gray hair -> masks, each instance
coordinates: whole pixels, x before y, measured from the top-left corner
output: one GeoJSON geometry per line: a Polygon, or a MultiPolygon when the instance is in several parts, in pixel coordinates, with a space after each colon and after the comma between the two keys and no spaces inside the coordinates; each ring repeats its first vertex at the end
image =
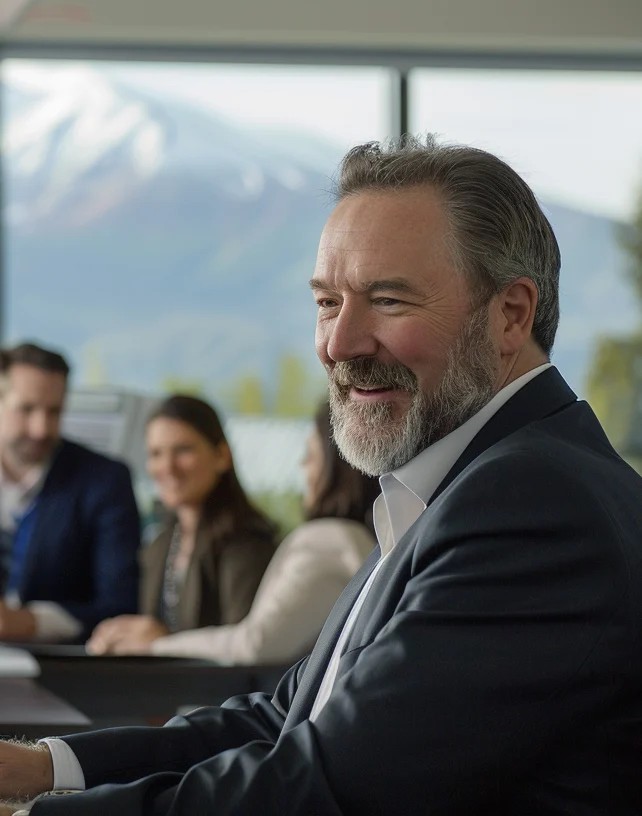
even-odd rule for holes
{"type": "Polygon", "coordinates": [[[451,238],[456,263],[464,272],[478,301],[487,300],[520,277],[527,277],[535,283],[538,291],[538,300],[533,327],[533,337],[545,354],[550,355],[559,321],[559,285],[560,253],[556,238],[532,191],[516,172],[496,156],[482,150],[460,145],[440,145],[430,133],[424,141],[409,135],[383,143],[371,142],[352,148],[344,158],[340,167],[336,193],[338,199],[368,190],[387,191],[427,185],[434,187],[442,197],[453,230],[451,238]]]}

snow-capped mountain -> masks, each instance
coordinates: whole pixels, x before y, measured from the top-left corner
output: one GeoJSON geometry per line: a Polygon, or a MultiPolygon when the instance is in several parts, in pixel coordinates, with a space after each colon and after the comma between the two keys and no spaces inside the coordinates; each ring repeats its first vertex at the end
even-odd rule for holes
{"type": "MultiPolygon", "coordinates": [[[[81,380],[89,378],[154,391],[170,376],[206,383],[213,398],[244,374],[258,374],[270,388],[279,358],[294,353],[318,373],[312,342],[314,307],[306,285],[313,267],[320,230],[331,205],[331,178],[343,149],[317,137],[242,126],[162,89],[139,86],[91,66],[65,65],[47,69],[37,66],[11,74],[11,84],[4,87],[4,157],[8,328],[11,339],[34,337],[69,351],[81,380]]],[[[546,208],[558,236],[563,253],[562,320],[555,360],[580,392],[595,333],[627,330],[638,318],[621,271],[625,261],[616,243],[613,222],[547,201],[546,208]]]]}

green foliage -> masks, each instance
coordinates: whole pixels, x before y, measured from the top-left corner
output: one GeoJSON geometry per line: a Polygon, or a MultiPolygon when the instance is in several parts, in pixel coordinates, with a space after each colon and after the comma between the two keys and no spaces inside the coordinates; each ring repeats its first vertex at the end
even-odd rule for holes
{"type": "Polygon", "coordinates": [[[587,396],[614,446],[626,452],[630,445],[637,393],[642,379],[642,336],[635,335],[623,338],[603,337],[598,339],[587,383],[587,396]]]}
{"type": "Polygon", "coordinates": [[[164,377],[161,383],[161,391],[166,394],[173,394],[178,393],[202,398],[206,398],[204,383],[200,380],[194,379],[188,379],[175,375],[169,375],[164,377]]]}
{"type": "Polygon", "coordinates": [[[226,387],[218,390],[218,399],[230,414],[263,416],[268,415],[292,418],[308,418],[313,415],[326,388],[325,378],[310,374],[306,365],[300,358],[293,354],[284,354],[279,361],[276,388],[270,389],[271,381],[254,374],[243,374],[226,387]]]}
{"type": "Polygon", "coordinates": [[[277,416],[292,417],[311,416],[314,412],[318,401],[316,389],[311,388],[310,378],[303,362],[295,355],[289,354],[282,357],[279,364],[279,373],[277,389],[275,397],[274,412],[277,416]]]}
{"type": "Polygon", "coordinates": [[[639,306],[642,307],[642,187],[638,197],[632,223],[621,227],[618,231],[618,236],[620,243],[629,256],[629,263],[627,269],[627,275],[635,291],[639,306]]]}
{"type": "MultiPolygon", "coordinates": [[[[602,337],[597,340],[592,364],[587,377],[587,392],[588,398],[612,443],[638,471],[642,465],[642,326],[631,335],[619,337],[602,337]]],[[[618,238],[628,255],[627,276],[635,293],[642,318],[642,193],[641,189],[632,223],[618,229],[618,238]]]]}
{"type": "MultiPolygon", "coordinates": [[[[275,388],[271,378],[253,373],[241,373],[235,380],[224,385],[217,385],[213,397],[216,406],[224,408],[226,413],[250,416],[275,416],[293,418],[308,418],[314,414],[327,386],[324,377],[315,370],[314,375],[310,373],[306,364],[295,354],[285,354],[280,358],[275,388]]],[[[212,384],[199,379],[191,379],[171,374],[162,379],[161,388],[162,393],[183,393],[208,399],[212,392],[212,384]]]]}
{"type": "Polygon", "coordinates": [[[302,496],[298,493],[293,491],[281,493],[267,491],[252,495],[253,502],[278,524],[281,538],[303,522],[302,496]]]}
{"type": "Polygon", "coordinates": [[[255,375],[246,375],[239,378],[232,389],[231,398],[234,412],[245,415],[264,415],[266,412],[266,404],[263,385],[259,377],[255,375]]]}
{"type": "Polygon", "coordinates": [[[93,387],[100,387],[109,382],[107,370],[104,364],[102,353],[96,343],[91,343],[86,349],[84,353],[86,370],[86,380],[89,385],[93,387]]]}

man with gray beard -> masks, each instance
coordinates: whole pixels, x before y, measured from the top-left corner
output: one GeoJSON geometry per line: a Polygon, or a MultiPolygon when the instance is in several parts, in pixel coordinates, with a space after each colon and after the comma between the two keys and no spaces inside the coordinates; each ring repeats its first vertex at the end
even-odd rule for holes
{"type": "Polygon", "coordinates": [[[287,672],[273,696],[253,694],[173,719],[163,728],[125,728],[75,735],[34,747],[0,744],[0,794],[30,797],[52,787],[83,790],[75,796],[38,798],[32,814],[152,816],[200,813],[275,816],[417,816],[631,816],[642,813],[642,546],[642,481],[614,452],[587,403],[579,401],[549,361],[558,321],[559,250],[551,228],[527,185],[503,162],[484,151],[405,139],[396,144],[355,147],[342,162],[337,205],[323,230],[312,287],[318,308],[316,346],[328,373],[336,441],[346,459],[369,474],[380,474],[382,493],[373,506],[379,546],[337,603],[312,653],[287,672]]]}

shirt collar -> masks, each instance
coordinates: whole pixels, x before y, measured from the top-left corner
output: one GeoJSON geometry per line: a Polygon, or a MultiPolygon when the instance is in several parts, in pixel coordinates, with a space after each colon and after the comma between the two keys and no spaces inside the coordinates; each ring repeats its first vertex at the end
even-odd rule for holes
{"type": "Polygon", "coordinates": [[[33,466],[20,480],[14,481],[8,476],[0,461],[0,529],[11,532],[15,529],[17,520],[28,508],[43,485],[50,462],[33,466]]]}
{"type": "Polygon", "coordinates": [[[375,501],[373,509],[375,528],[382,553],[386,554],[400,539],[426,508],[433,493],[472,440],[490,419],[514,394],[551,365],[546,363],[531,370],[504,387],[481,409],[466,422],[421,452],[414,458],[391,473],[384,474],[379,478],[382,493],[375,501]]]}
{"type": "Polygon", "coordinates": [[[28,470],[22,478],[16,481],[11,478],[6,471],[0,458],[0,487],[14,487],[22,493],[28,493],[38,486],[42,480],[44,475],[48,469],[50,463],[49,461],[34,466],[28,470]]]}

